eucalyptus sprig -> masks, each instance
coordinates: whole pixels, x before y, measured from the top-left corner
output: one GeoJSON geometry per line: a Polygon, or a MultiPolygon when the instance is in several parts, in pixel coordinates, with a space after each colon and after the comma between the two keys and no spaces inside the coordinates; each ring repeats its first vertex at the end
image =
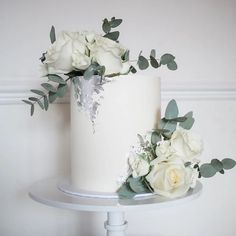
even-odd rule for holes
{"type": "Polygon", "coordinates": [[[119,37],[120,34],[119,31],[115,31],[111,32],[112,29],[117,27],[122,23],[122,19],[117,19],[114,17],[112,17],[109,21],[106,17],[103,21],[102,28],[105,34],[104,37],[108,38],[114,41],[117,41],[119,37]]]}
{"type": "MultiPolygon", "coordinates": [[[[66,93],[68,89],[67,83],[72,79],[77,76],[82,76],[86,80],[92,79],[95,74],[101,77],[101,85],[105,79],[121,75],[120,73],[105,74],[106,69],[104,65],[99,65],[92,57],[90,58],[91,62],[90,65],[85,69],[75,69],[66,74],[62,75],[54,74],[49,74],[44,77],[49,78],[47,82],[41,84],[44,90],[34,89],[31,90],[34,95],[29,97],[27,100],[23,100],[23,102],[31,106],[30,112],[31,116],[34,114],[35,106],[37,103],[42,110],[48,110],[49,104],[54,102],[58,98],[63,97],[66,93]],[[68,79],[63,79],[65,75],[68,79]],[[36,98],[35,94],[39,95],[36,98]]],[[[137,73],[137,68],[140,70],[144,70],[151,66],[154,68],[158,68],[163,65],[165,65],[171,70],[176,70],[177,66],[174,55],[169,54],[165,54],[158,59],[157,59],[156,55],[156,51],[152,49],[148,58],[142,55],[142,50],[140,53],[137,60],[130,60],[130,51],[126,50],[122,56],[121,54],[121,63],[128,63],[127,71],[122,74],[137,73]],[[137,65],[131,65],[131,62],[135,62],[137,65]]],[[[120,34],[118,30],[113,30],[118,27],[122,23],[122,19],[111,17],[110,19],[106,18],[103,21],[102,28],[105,34],[103,37],[107,38],[114,41],[118,43],[118,39],[120,34]]],[[[49,35],[50,41],[53,45],[57,40],[55,27],[52,25],[49,35]]],[[[40,59],[42,63],[45,63],[47,54],[49,52],[44,52],[40,59]]],[[[86,56],[90,57],[89,47],[87,47],[88,52],[87,52],[86,56]]]]}

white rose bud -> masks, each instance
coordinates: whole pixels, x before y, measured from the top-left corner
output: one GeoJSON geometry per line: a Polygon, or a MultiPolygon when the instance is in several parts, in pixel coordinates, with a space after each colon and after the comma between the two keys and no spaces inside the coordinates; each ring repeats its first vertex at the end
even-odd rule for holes
{"type": "Polygon", "coordinates": [[[121,74],[127,74],[129,72],[131,65],[129,61],[124,62],[122,63],[122,67],[120,73],[121,74]]]}
{"type": "Polygon", "coordinates": [[[183,161],[177,158],[174,158],[167,162],[163,162],[155,165],[151,171],[146,177],[147,181],[149,182],[155,193],[156,193],[162,196],[170,198],[174,198],[183,196],[189,189],[192,183],[192,181],[193,169],[189,167],[185,167],[183,161]]]}
{"type": "Polygon", "coordinates": [[[199,136],[190,132],[190,131],[184,129],[179,127],[173,134],[170,141],[171,142],[171,146],[175,155],[183,159],[185,162],[193,160],[193,158],[200,154],[202,151],[203,147],[202,142],[199,136]]]}
{"type": "Polygon", "coordinates": [[[130,156],[128,160],[130,166],[132,170],[132,176],[135,178],[146,175],[149,171],[149,169],[150,167],[148,162],[142,158],[141,158],[137,156],[130,156]]]}
{"type": "Polygon", "coordinates": [[[165,140],[167,141],[164,141],[157,143],[156,150],[155,149],[157,157],[158,158],[154,159],[154,160],[152,164],[155,163],[159,163],[166,160],[170,159],[173,153],[171,146],[171,144],[169,140],[165,140]]]}

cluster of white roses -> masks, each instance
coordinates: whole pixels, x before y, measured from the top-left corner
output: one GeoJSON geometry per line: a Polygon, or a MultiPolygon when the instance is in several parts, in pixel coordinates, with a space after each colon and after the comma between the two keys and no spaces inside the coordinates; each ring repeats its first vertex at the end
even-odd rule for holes
{"type": "Polygon", "coordinates": [[[130,67],[129,61],[123,61],[122,58],[126,50],[118,43],[114,41],[104,37],[96,34],[92,32],[70,32],[62,31],[57,37],[56,41],[53,43],[45,54],[45,59],[43,62],[43,75],[52,74],[63,74],[68,73],[74,70],[85,70],[94,62],[98,63],[101,66],[105,66],[105,75],[114,74],[118,73],[121,74],[125,74],[129,71],[130,67]]]}
{"type": "Polygon", "coordinates": [[[190,187],[194,187],[199,174],[197,169],[192,167],[199,161],[195,158],[202,152],[202,142],[199,136],[196,135],[185,129],[178,127],[169,140],[164,140],[157,143],[155,153],[155,159],[151,158],[148,152],[144,150],[134,156],[133,153],[129,158],[129,164],[134,178],[145,176],[145,178],[155,193],[169,198],[173,198],[183,196],[188,191],[190,187]]]}

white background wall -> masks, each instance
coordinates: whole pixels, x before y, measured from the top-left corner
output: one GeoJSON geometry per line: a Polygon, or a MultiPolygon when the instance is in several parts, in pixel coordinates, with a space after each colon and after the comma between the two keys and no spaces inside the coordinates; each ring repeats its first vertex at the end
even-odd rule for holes
{"type": "MultiPolygon", "coordinates": [[[[0,236],[7,236],[74,236],[105,235],[102,225],[106,214],[72,212],[42,205],[31,200],[27,195],[29,187],[36,181],[50,177],[69,174],[69,104],[53,104],[48,112],[37,111],[33,117],[29,117],[29,108],[18,101],[28,95],[28,90],[39,83],[38,59],[49,45],[48,31],[53,23],[58,30],[92,30],[100,32],[102,18],[115,16],[123,18],[124,22],[120,28],[121,34],[120,41],[134,52],[132,57],[136,58],[140,49],[148,53],[149,49],[156,48],[158,53],[170,52],[174,54],[179,65],[178,71],[174,72],[161,71],[163,90],[163,110],[168,99],[175,98],[178,102],[182,113],[193,109],[196,118],[195,131],[203,137],[205,146],[202,160],[207,162],[210,158],[236,157],[236,151],[236,99],[235,65],[236,61],[236,2],[232,0],[201,0],[197,1],[189,0],[170,1],[148,0],[144,1],[78,1],[45,1],[18,1],[0,0],[0,151],[0,236]]],[[[236,171],[232,169],[223,176],[217,175],[214,179],[202,180],[204,187],[203,195],[193,202],[167,209],[126,214],[129,224],[128,235],[163,236],[181,235],[232,236],[236,234],[236,227],[235,223],[236,211],[235,201],[236,197],[235,183],[236,171]]]]}

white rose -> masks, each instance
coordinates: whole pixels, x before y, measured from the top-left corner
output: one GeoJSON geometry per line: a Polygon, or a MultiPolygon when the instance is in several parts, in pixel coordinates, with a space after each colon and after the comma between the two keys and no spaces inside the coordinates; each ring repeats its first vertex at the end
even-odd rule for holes
{"type": "Polygon", "coordinates": [[[171,146],[171,144],[169,140],[165,140],[167,141],[164,141],[157,143],[156,150],[155,150],[157,157],[152,163],[152,164],[159,163],[166,160],[170,159],[173,153],[171,146]]]}
{"type": "Polygon", "coordinates": [[[146,175],[149,171],[149,167],[150,167],[148,162],[142,158],[138,156],[131,155],[128,160],[128,162],[132,170],[132,176],[135,178],[146,175]]]}
{"type": "Polygon", "coordinates": [[[88,56],[83,54],[76,50],[72,55],[72,61],[73,59],[72,66],[77,69],[83,70],[87,69],[90,65],[91,64],[91,60],[88,56]]]}
{"type": "Polygon", "coordinates": [[[146,177],[147,181],[148,181],[156,194],[170,198],[174,198],[183,196],[189,189],[192,184],[192,181],[193,169],[189,167],[185,167],[183,161],[177,158],[174,158],[167,162],[162,162],[158,164],[155,165],[151,171],[146,177]]]}
{"type": "Polygon", "coordinates": [[[76,50],[82,54],[86,54],[87,50],[86,45],[86,41],[84,36],[77,32],[68,32],[62,31],[58,36],[55,42],[51,45],[46,54],[45,57],[46,58],[44,62],[45,68],[47,70],[48,74],[61,73],[67,73],[73,70],[73,64],[72,53],[76,50]]]}
{"type": "MultiPolygon", "coordinates": [[[[114,42],[114,41],[104,37],[97,35],[96,34],[94,43],[88,46],[90,50],[90,55],[93,59],[95,61],[100,65],[105,67],[105,75],[120,73],[124,68],[123,65],[121,56],[124,54],[125,50],[119,43],[114,42]]],[[[124,65],[125,66],[127,66],[127,64],[124,65]]]]}
{"type": "Polygon", "coordinates": [[[170,140],[171,144],[171,146],[175,155],[181,158],[185,161],[189,161],[193,160],[193,158],[201,153],[203,148],[202,142],[199,136],[190,132],[190,131],[184,129],[179,127],[176,130],[173,134],[170,140]]]}

